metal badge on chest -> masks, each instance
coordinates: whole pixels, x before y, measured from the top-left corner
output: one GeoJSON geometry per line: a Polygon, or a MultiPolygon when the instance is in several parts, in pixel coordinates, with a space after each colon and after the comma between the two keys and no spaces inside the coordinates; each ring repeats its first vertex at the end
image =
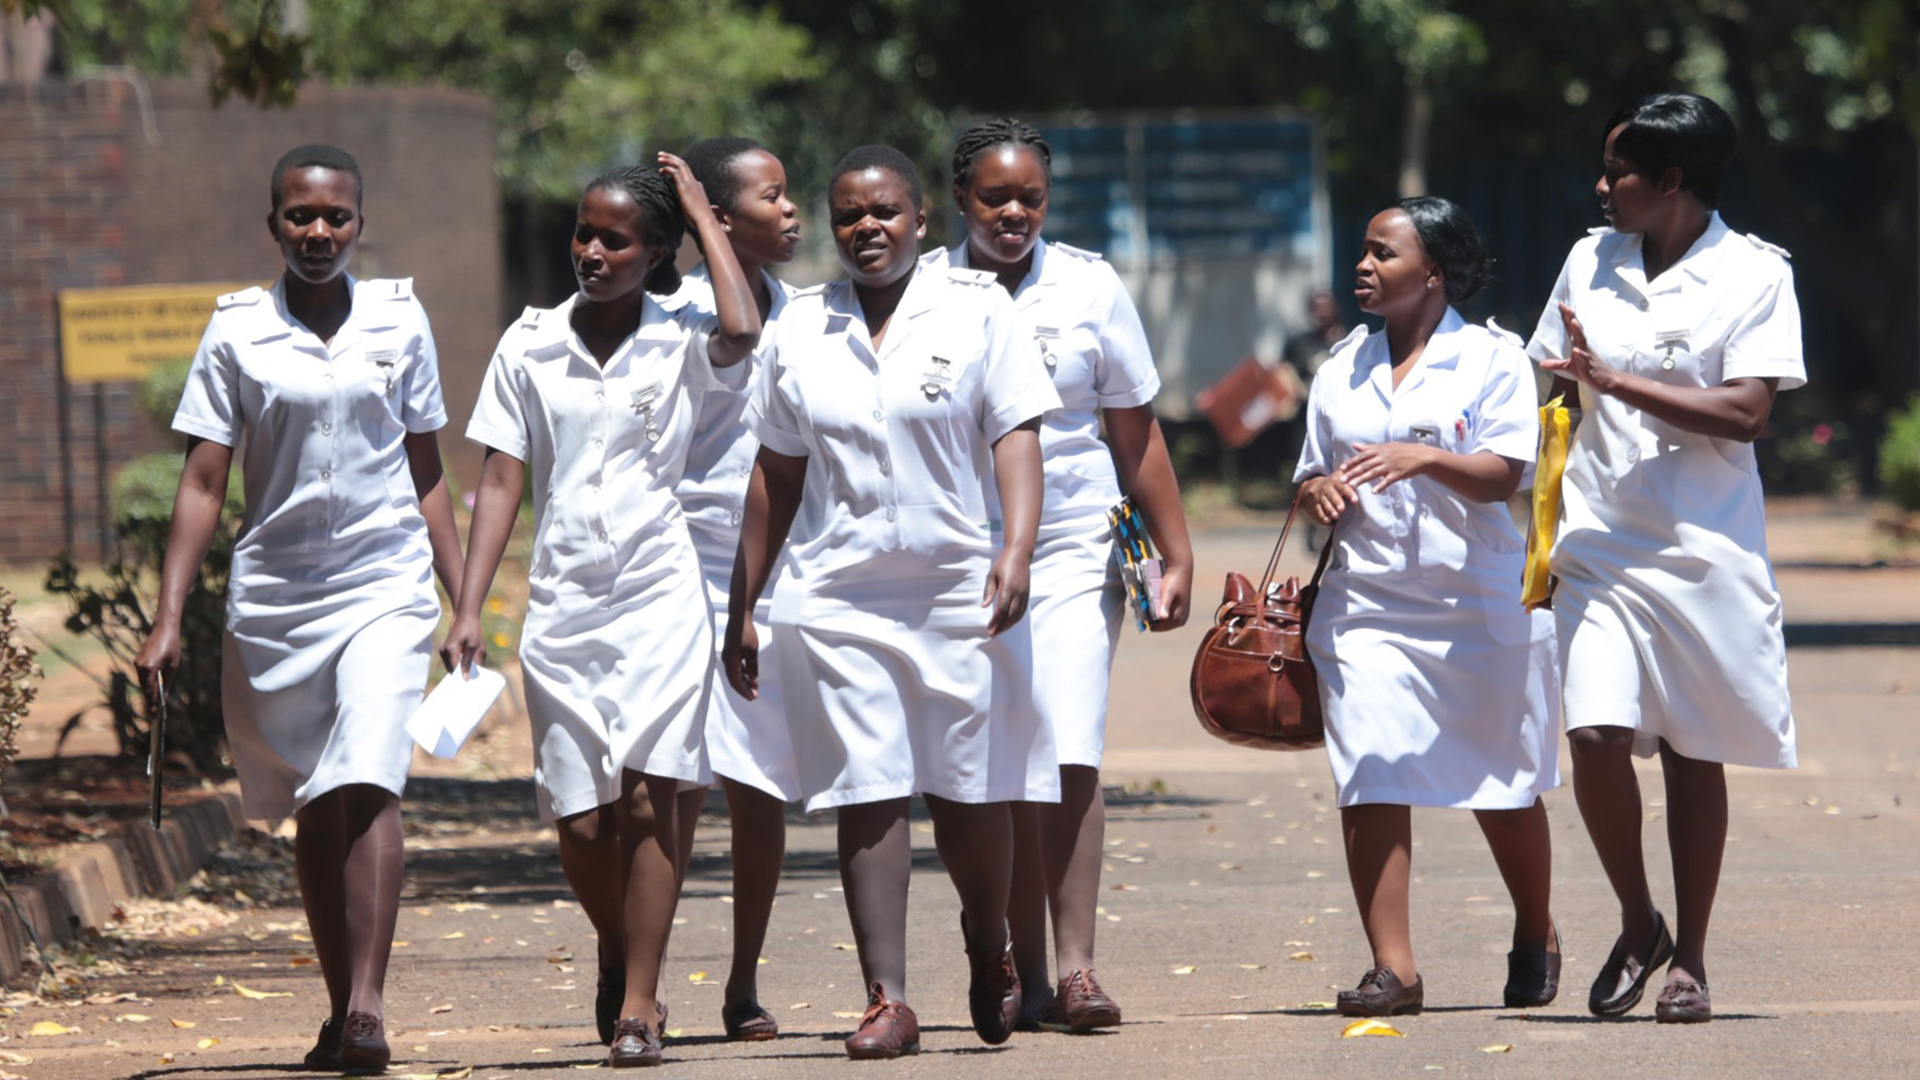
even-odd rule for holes
{"type": "Polygon", "coordinates": [[[1042,360],[1050,374],[1057,369],[1057,360],[1052,350],[1052,343],[1060,338],[1061,332],[1058,327],[1036,326],[1034,332],[1036,341],[1039,347],[1042,360]]]}
{"type": "Polygon", "coordinates": [[[631,404],[636,416],[642,419],[644,437],[650,441],[659,439],[660,433],[655,413],[655,406],[665,390],[660,382],[654,382],[633,392],[631,404]]]}
{"type": "Polygon", "coordinates": [[[922,391],[930,400],[935,398],[953,382],[952,363],[949,359],[932,355],[929,359],[929,365],[923,375],[922,391]]]}

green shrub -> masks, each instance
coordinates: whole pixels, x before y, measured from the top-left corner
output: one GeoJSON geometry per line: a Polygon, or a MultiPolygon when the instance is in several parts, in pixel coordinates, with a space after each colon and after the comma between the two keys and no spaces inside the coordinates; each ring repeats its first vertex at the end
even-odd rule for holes
{"type": "Polygon", "coordinates": [[[1884,497],[1907,512],[1920,512],[1920,396],[1915,396],[1906,408],[1891,415],[1880,449],[1877,473],[1884,497]]]}
{"type": "Polygon", "coordinates": [[[0,770],[11,764],[17,753],[16,739],[19,727],[36,694],[34,682],[42,674],[34,661],[34,650],[21,639],[20,630],[14,615],[15,596],[10,592],[0,587],[0,770]]]}

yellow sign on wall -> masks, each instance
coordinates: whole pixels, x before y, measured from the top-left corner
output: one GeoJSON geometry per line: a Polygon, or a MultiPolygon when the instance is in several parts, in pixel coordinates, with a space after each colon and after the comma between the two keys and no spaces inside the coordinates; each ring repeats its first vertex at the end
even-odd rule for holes
{"type": "Polygon", "coordinates": [[[80,383],[139,380],[157,365],[192,359],[214,310],[217,296],[249,287],[245,282],[61,290],[58,295],[63,369],[68,381],[80,383]]]}

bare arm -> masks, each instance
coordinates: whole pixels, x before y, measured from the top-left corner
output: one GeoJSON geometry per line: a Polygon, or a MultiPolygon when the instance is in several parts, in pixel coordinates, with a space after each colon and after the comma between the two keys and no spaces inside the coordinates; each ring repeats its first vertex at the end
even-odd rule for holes
{"type": "Polygon", "coordinates": [[[480,625],[480,613],[517,518],[524,481],[522,460],[489,447],[486,454],[469,535],[468,549],[452,626],[440,653],[449,672],[485,658],[480,625]]]}
{"type": "Polygon", "coordinates": [[[730,587],[727,625],[723,635],[722,661],[727,678],[735,690],[751,701],[757,696],[757,636],[751,615],[768,582],[802,500],[808,458],[784,455],[763,447],[758,452],[749,482],[740,537],[730,587]]]}
{"type": "Polygon", "coordinates": [[[730,367],[748,358],[757,346],[763,325],[751,284],[736,260],[728,237],[714,214],[704,190],[682,158],[663,151],[658,155],[662,172],[674,181],[688,224],[696,231],[707,265],[714,294],[718,324],[708,339],[708,359],[715,368],[730,367]]]}
{"type": "Polygon", "coordinates": [[[1391,483],[1422,474],[1447,486],[1470,501],[1487,503],[1504,502],[1518,489],[1526,463],[1484,451],[1467,454],[1456,453],[1425,444],[1396,442],[1380,444],[1356,444],[1356,453],[1337,468],[1334,474],[1355,489],[1372,482],[1376,492],[1384,491],[1391,483]]]}
{"type": "Polygon", "coordinates": [[[227,489],[233,448],[208,440],[190,436],[171,517],[167,547],[161,573],[161,589],[152,629],[134,662],[149,695],[155,694],[155,673],[169,673],[178,666],[181,653],[180,628],[185,602],[197,577],[219,523],[227,489]]]}
{"type": "Polygon", "coordinates": [[[403,444],[412,480],[427,527],[435,571],[450,601],[458,602],[463,572],[463,565],[450,494],[445,480],[436,433],[409,433],[405,436],[403,444]]]}
{"type": "Polygon", "coordinates": [[[1679,386],[1624,372],[1604,362],[1589,349],[1582,325],[1569,307],[1562,303],[1560,311],[1567,328],[1569,346],[1567,358],[1540,361],[1542,369],[1591,387],[1595,392],[1610,395],[1682,430],[1751,444],[1764,430],[1778,386],[1778,378],[1736,378],[1714,387],[1679,386]]]}
{"type": "Polygon", "coordinates": [[[1150,536],[1166,562],[1161,594],[1164,610],[1150,623],[1154,632],[1176,629],[1188,620],[1193,569],[1193,555],[1178,484],[1160,426],[1150,404],[1103,411],[1122,485],[1145,513],[1150,536]]]}
{"type": "Polygon", "coordinates": [[[995,442],[992,449],[995,475],[1002,506],[1003,546],[989,573],[982,605],[994,608],[988,624],[989,636],[996,635],[1020,621],[1026,613],[1030,591],[1030,564],[1037,537],[1043,482],[1038,431],[1040,422],[1038,416],[1019,425],[995,442]]]}

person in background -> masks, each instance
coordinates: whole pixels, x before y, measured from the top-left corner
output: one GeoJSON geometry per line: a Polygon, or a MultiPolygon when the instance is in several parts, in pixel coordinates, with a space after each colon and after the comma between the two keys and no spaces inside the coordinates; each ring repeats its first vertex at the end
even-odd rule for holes
{"type": "Polygon", "coordinates": [[[1717,104],[1696,94],[1663,92],[1618,109],[1603,130],[1603,171],[1595,189],[1611,228],[1597,230],[1572,249],[1527,349],[1567,392],[1576,389],[1583,414],[1567,458],[1559,529],[1551,560],[1575,794],[1590,837],[1622,909],[1620,935],[1592,985],[1588,1005],[1597,1016],[1622,1016],[1638,1003],[1653,972],[1672,960],[1655,1008],[1659,1022],[1690,1023],[1712,1018],[1704,953],[1728,829],[1725,764],[1790,769],[1798,760],[1788,685],[1781,599],[1767,554],[1764,505],[1752,444],[1765,428],[1776,393],[1806,381],[1794,280],[1785,251],[1728,227],[1716,209],[1720,179],[1738,141],[1733,122],[1717,104]],[[1650,896],[1641,841],[1643,810],[1632,757],[1659,751],[1678,919],[1676,938],[1650,896]]]}
{"type": "Polygon", "coordinates": [[[189,440],[174,506],[154,625],[135,661],[152,699],[180,662],[182,610],[219,523],[233,457],[240,450],[247,516],[233,550],[222,666],[223,719],[248,818],[294,818],[297,877],[330,1009],[304,1065],[323,1071],[380,1071],[389,1063],[383,991],[402,887],[403,839],[400,804],[413,749],[403,724],[421,702],[441,609],[434,578],[454,597],[462,587],[459,543],[435,434],[447,422],[431,329],[408,280],[355,280],[346,270],[364,229],[362,174],[353,156],[335,146],[307,145],[288,151],[272,169],[269,226],[286,268],[274,284],[221,297],[194,359],[173,426],[189,440]]]}
{"type": "Polygon", "coordinates": [[[1117,274],[1098,255],[1042,239],[1050,193],[1050,146],[1036,129],[1016,119],[979,123],[961,135],[952,154],[953,198],[967,225],[963,243],[930,257],[949,266],[989,272],[1012,298],[1018,321],[1018,362],[1045,371],[1064,405],[1047,415],[1039,431],[1046,486],[1032,572],[1029,637],[1045,664],[1026,663],[1017,671],[1026,683],[998,696],[996,708],[1033,708],[1050,728],[1060,766],[1059,803],[1017,803],[1012,913],[1014,950],[1024,992],[1022,1025],[1048,1024],[1080,1031],[1119,1024],[1122,1011],[1094,977],[1094,946],[1106,817],[1100,775],[1110,674],[1125,607],[1108,512],[1126,493],[1143,513],[1151,536],[1166,562],[1154,631],[1178,629],[1188,618],[1193,559],[1177,482],[1151,403],[1160,386],[1142,324],[1117,274]],[[1059,986],[1048,977],[1047,920],[1051,908],[1059,986]],[[1104,420],[1112,448],[1099,437],[1104,420]]]}
{"type": "Polygon", "coordinates": [[[1424,982],[1415,963],[1410,928],[1411,805],[1471,809],[1488,843],[1516,910],[1503,1002],[1513,1008],[1545,1005],[1556,997],[1561,948],[1550,911],[1551,843],[1542,793],[1557,786],[1556,709],[1558,698],[1551,616],[1520,605],[1525,546],[1506,505],[1532,468],[1539,430],[1535,383],[1517,336],[1467,324],[1455,309],[1485,283],[1491,266],[1476,230],[1461,208],[1444,198],[1404,198],[1370,219],[1355,273],[1360,309],[1385,320],[1381,334],[1359,329],[1337,346],[1310,390],[1307,439],[1295,476],[1302,504],[1332,531],[1336,549],[1314,605],[1307,641],[1319,680],[1351,882],[1373,961],[1356,988],[1337,995],[1342,1015],[1370,1017],[1417,1013],[1424,1007],[1424,982]]]}

